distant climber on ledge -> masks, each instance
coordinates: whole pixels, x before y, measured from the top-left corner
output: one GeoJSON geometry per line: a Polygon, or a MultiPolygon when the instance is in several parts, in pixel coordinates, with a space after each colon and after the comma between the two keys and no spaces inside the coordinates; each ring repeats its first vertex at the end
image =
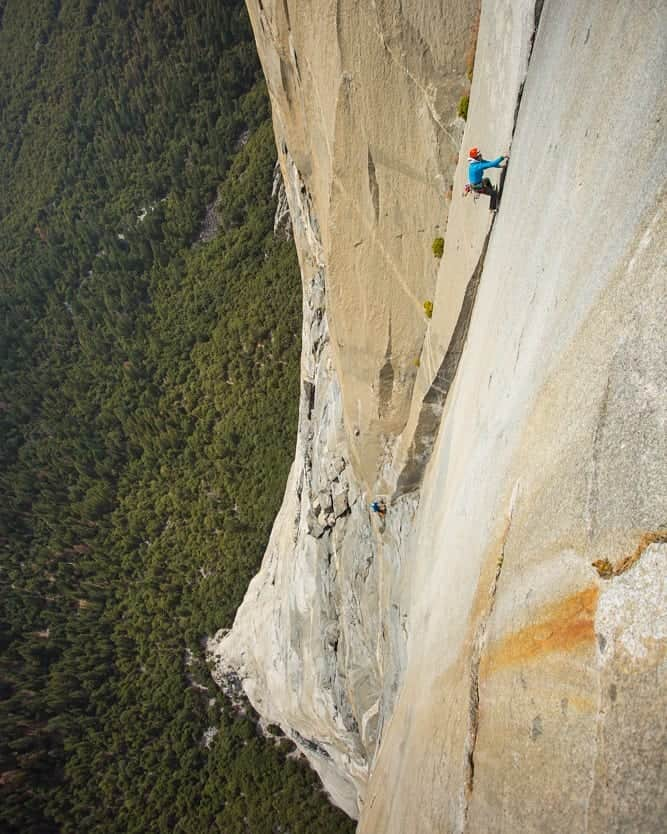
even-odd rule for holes
{"type": "Polygon", "coordinates": [[[489,207],[490,211],[496,211],[498,202],[498,191],[488,178],[483,177],[484,170],[491,168],[498,168],[502,167],[502,163],[508,160],[509,156],[501,156],[494,160],[490,161],[485,160],[477,147],[474,147],[469,150],[469,156],[468,160],[469,164],[468,173],[469,185],[465,192],[471,191],[474,194],[483,194],[490,197],[490,203],[489,207]]]}
{"type": "Polygon", "coordinates": [[[384,500],[382,499],[372,501],[370,506],[372,511],[378,514],[381,519],[383,519],[386,513],[387,508],[384,500]]]}

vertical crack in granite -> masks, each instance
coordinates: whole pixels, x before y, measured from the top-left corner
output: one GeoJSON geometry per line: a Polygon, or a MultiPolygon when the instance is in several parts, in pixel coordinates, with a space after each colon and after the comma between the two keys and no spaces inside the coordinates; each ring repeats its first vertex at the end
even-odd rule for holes
{"type": "Polygon", "coordinates": [[[379,381],[378,411],[380,418],[386,415],[391,406],[395,377],[395,373],[392,361],[392,349],[391,318],[388,325],[388,340],[385,355],[385,362],[380,370],[379,381]]]}
{"type": "Polygon", "coordinates": [[[584,834],[589,834],[590,809],[596,787],[598,762],[601,756],[604,743],[604,712],[602,686],[602,663],[601,654],[602,650],[601,641],[605,638],[601,635],[597,635],[598,639],[596,657],[596,693],[595,716],[595,737],[594,754],[591,761],[590,776],[590,783],[584,807],[583,824],[584,834]]]}
{"type": "Polygon", "coordinates": [[[435,441],[448,394],[455,377],[464,349],[484,266],[485,259],[493,227],[492,223],[486,236],[477,265],[468,283],[455,328],[448,348],[432,383],[423,400],[418,422],[413,439],[408,462],[399,476],[396,488],[396,495],[402,495],[419,487],[424,470],[430,458],[435,441]]]}
{"type": "Polygon", "coordinates": [[[503,566],[507,542],[511,526],[518,486],[517,482],[514,490],[505,527],[501,541],[500,552],[493,577],[488,591],[486,608],[480,619],[474,638],[470,662],[470,683],[468,709],[468,727],[464,750],[464,774],[463,797],[460,834],[466,834],[469,808],[474,788],[475,768],[475,750],[479,726],[480,697],[479,692],[479,672],[482,656],[486,646],[488,625],[493,613],[499,581],[503,566]]]}
{"type": "MultiPolygon", "coordinates": [[[[447,397],[458,368],[464,348],[488,249],[497,216],[494,212],[475,268],[468,282],[459,314],[449,345],[437,373],[424,397],[410,448],[408,459],[398,477],[395,492],[399,495],[418,489],[435,443],[447,397]]],[[[515,104],[510,143],[510,148],[517,127],[523,91],[538,30],[543,4],[543,0],[534,7],[534,28],[531,36],[524,80],[519,87],[515,104]]],[[[502,193],[508,169],[506,164],[501,170],[498,191],[502,193]]]]}
{"type": "Polygon", "coordinates": [[[607,415],[611,380],[608,376],[594,429],[592,441],[592,459],[587,501],[588,521],[588,538],[592,541],[598,526],[597,520],[599,496],[599,461],[601,442],[604,432],[607,415]]]}
{"type": "Polygon", "coordinates": [[[368,162],[367,160],[368,172],[369,188],[376,224],[379,222],[380,210],[380,202],[379,187],[373,157],[369,146],[368,151],[368,162]]]}
{"type": "MultiPolygon", "coordinates": [[[[544,0],[536,0],[534,7],[533,20],[533,31],[530,39],[526,70],[526,78],[527,76],[538,32],[542,12],[544,4],[544,0]]],[[[517,96],[516,101],[513,120],[513,126],[509,146],[511,146],[517,127],[521,102],[523,97],[525,83],[525,79],[520,85],[517,96]]],[[[502,191],[507,170],[506,167],[502,169],[500,179],[500,191],[502,191]]]]}

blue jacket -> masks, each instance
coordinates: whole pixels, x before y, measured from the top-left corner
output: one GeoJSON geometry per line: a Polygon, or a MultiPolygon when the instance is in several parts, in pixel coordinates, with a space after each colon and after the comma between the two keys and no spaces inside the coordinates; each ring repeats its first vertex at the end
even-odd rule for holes
{"type": "Polygon", "coordinates": [[[482,184],[483,174],[484,169],[499,167],[505,157],[501,156],[492,161],[487,161],[483,159],[479,160],[470,161],[468,171],[469,181],[472,186],[482,184]]]}

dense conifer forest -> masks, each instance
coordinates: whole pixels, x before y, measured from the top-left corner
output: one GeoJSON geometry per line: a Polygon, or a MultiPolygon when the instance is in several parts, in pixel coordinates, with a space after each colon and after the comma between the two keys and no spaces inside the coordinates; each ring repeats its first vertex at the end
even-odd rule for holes
{"type": "Polygon", "coordinates": [[[287,740],[265,741],[250,715],[239,715],[226,705],[205,664],[202,639],[230,624],[265,547],[292,457],[297,417],[301,298],[294,244],[273,234],[272,176],[275,156],[266,96],[243,3],[233,0],[0,0],[0,831],[10,834],[204,834],[351,833],[353,824],[326,802],[312,773],[291,756],[287,740]]]}

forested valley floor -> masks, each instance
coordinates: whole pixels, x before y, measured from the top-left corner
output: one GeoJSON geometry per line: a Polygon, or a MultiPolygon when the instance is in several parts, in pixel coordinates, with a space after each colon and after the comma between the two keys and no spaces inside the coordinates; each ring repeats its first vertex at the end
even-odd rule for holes
{"type": "Polygon", "coordinates": [[[205,664],[202,640],[219,628],[230,625],[250,579],[259,565],[293,457],[298,406],[301,295],[294,243],[273,233],[272,177],[275,157],[267,97],[243,3],[229,0],[0,0],[0,831],[10,834],[206,834],[324,834],[354,831],[353,823],[327,803],[312,772],[291,756],[288,740],[264,740],[250,714],[238,715],[224,701],[205,664]]]}

